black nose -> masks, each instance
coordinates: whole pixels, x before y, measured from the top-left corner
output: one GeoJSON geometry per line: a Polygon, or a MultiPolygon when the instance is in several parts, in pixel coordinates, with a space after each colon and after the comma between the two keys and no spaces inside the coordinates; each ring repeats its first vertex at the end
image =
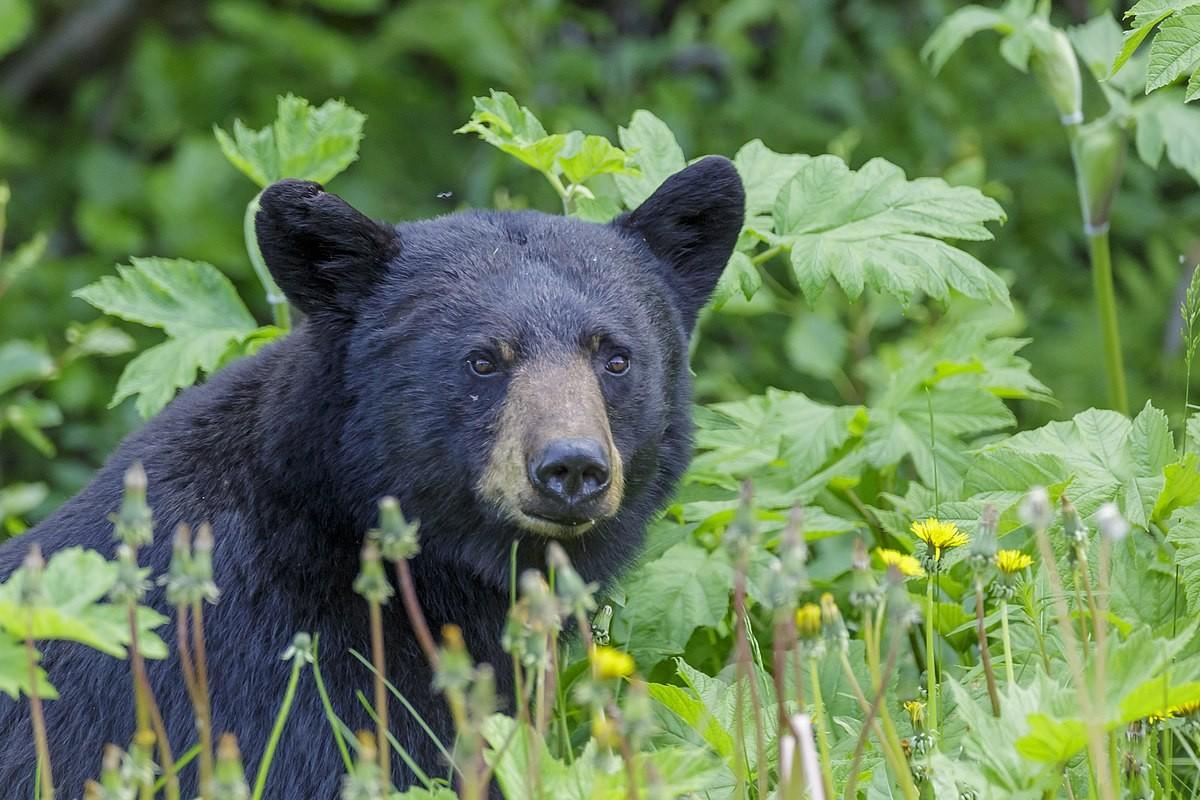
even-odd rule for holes
{"type": "Polygon", "coordinates": [[[578,506],[598,496],[608,488],[610,479],[610,469],[606,449],[596,440],[585,438],[564,438],[551,441],[541,452],[531,460],[529,467],[531,483],[538,492],[550,500],[571,507],[578,506]]]}

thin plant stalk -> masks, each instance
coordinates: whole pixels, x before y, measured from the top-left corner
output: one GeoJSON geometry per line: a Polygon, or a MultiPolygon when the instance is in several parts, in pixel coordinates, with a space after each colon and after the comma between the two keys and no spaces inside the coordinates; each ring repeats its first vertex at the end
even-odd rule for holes
{"type": "Polygon", "coordinates": [[[370,604],[370,619],[372,646],[372,661],[374,669],[374,702],[375,706],[379,765],[381,772],[382,791],[386,795],[390,785],[390,758],[388,738],[388,698],[384,680],[386,666],[385,661],[382,615],[382,607],[378,601],[372,600],[370,604]]]}
{"type": "Polygon", "coordinates": [[[244,215],[243,230],[246,249],[254,271],[262,286],[271,309],[274,324],[285,331],[290,328],[290,307],[286,298],[271,275],[259,248],[255,226],[255,219],[260,207],[261,192],[249,202],[244,215]]]}
{"type": "MultiPolygon", "coordinates": [[[[886,761],[892,769],[901,785],[901,790],[905,797],[914,800],[918,795],[916,787],[912,782],[910,771],[894,726],[884,726],[878,715],[886,709],[881,702],[874,712],[853,671],[846,653],[840,652],[840,661],[845,675],[866,721],[864,725],[872,727],[886,761]]],[[[853,794],[845,794],[846,800],[853,800],[853,794]]]]}
{"type": "MultiPolygon", "coordinates": [[[[41,800],[54,800],[54,786],[48,738],[43,706],[37,686],[37,656],[33,644],[32,636],[26,635],[25,646],[29,677],[29,694],[31,715],[38,766],[40,793],[41,800]]],[[[31,613],[29,624],[30,632],[33,627],[31,613]]]]}
{"type": "MultiPolygon", "coordinates": [[[[144,659],[140,649],[136,616],[136,603],[130,602],[127,610],[128,622],[130,630],[130,657],[135,686],[135,695],[141,704],[148,723],[158,741],[161,765],[164,773],[167,800],[178,800],[180,793],[175,764],[162,715],[147,677],[144,659]]],[[[153,786],[151,786],[150,795],[154,794],[153,786]]]]}
{"type": "MultiPolygon", "coordinates": [[[[301,657],[295,657],[293,661],[292,669],[280,708],[277,714],[268,740],[257,770],[252,796],[252,800],[261,800],[265,791],[266,783],[273,758],[292,707],[300,674],[304,661],[301,657]]],[[[381,742],[380,749],[384,746],[381,742]]],[[[385,775],[383,781],[387,780],[385,775]]]]}
{"type": "Polygon", "coordinates": [[[319,640],[314,640],[313,657],[312,665],[315,684],[327,719],[330,725],[336,745],[342,758],[347,774],[353,770],[353,760],[345,743],[345,739],[339,726],[340,721],[337,717],[327,691],[319,665],[319,640]]]}
{"type": "Polygon", "coordinates": [[[1015,685],[1015,672],[1012,657],[1012,651],[1010,629],[1009,625],[1008,600],[1003,598],[1000,605],[1001,615],[1001,622],[1002,638],[1007,682],[1009,686],[1015,685]]]}
{"type": "Polygon", "coordinates": [[[936,665],[934,619],[934,588],[939,564],[935,562],[934,569],[927,578],[927,590],[926,594],[927,606],[924,625],[925,629],[926,670],[927,682],[927,697],[929,717],[929,732],[936,743],[938,736],[939,719],[938,714],[938,685],[936,675],[936,665]]]}
{"type": "Polygon", "coordinates": [[[814,708],[814,723],[822,771],[822,780],[826,797],[833,797],[833,783],[831,769],[831,749],[828,738],[827,727],[827,717],[820,686],[819,665],[816,657],[809,656],[809,668],[814,708]]]}
{"type": "Polygon", "coordinates": [[[988,693],[994,718],[1000,718],[1001,710],[999,695],[989,649],[985,623],[985,613],[984,595],[982,581],[978,577],[975,581],[976,613],[976,630],[982,665],[985,674],[988,693]]]}
{"type": "Polygon", "coordinates": [[[414,583],[407,559],[397,559],[395,563],[398,581],[400,585],[402,601],[411,626],[421,648],[431,668],[436,669],[439,661],[438,650],[426,620],[416,592],[414,583]]]}
{"type": "Polygon", "coordinates": [[[192,625],[191,631],[196,691],[196,720],[201,744],[200,769],[202,797],[207,798],[211,796],[211,784],[214,772],[210,695],[209,691],[202,601],[194,600],[191,611],[192,625]]]}
{"type": "Polygon", "coordinates": [[[1102,800],[1115,800],[1114,790],[1108,768],[1108,754],[1100,728],[1096,722],[1089,689],[1086,684],[1082,658],[1072,625],[1064,587],[1046,531],[1043,526],[1036,526],[1036,536],[1040,554],[1046,569],[1055,611],[1054,616],[1060,629],[1065,657],[1076,689],[1078,704],[1084,716],[1088,750],[1095,776],[1095,785],[1102,800]]]}
{"type": "MultiPolygon", "coordinates": [[[[736,617],[736,648],[738,663],[737,673],[739,681],[744,677],[748,682],[754,720],[757,773],[758,796],[763,799],[768,795],[767,778],[767,770],[762,768],[766,761],[766,739],[757,676],[753,668],[749,648],[746,614],[746,590],[747,558],[743,556],[735,577],[734,610],[736,617]]],[[[742,701],[742,691],[739,686],[737,697],[739,708],[742,701]]],[[[739,709],[739,731],[743,718],[739,709]]]]}
{"type": "MultiPolygon", "coordinates": [[[[855,791],[860,763],[864,753],[866,739],[869,734],[871,725],[879,711],[886,691],[887,681],[894,671],[898,657],[900,637],[895,636],[890,644],[886,663],[881,673],[880,680],[877,685],[874,698],[865,718],[857,740],[848,775],[846,788],[844,796],[851,800],[856,796],[855,791]]],[[[918,796],[906,767],[896,776],[907,800],[917,800],[918,796]]]]}
{"type": "Polygon", "coordinates": [[[1129,409],[1114,288],[1110,246],[1107,225],[1101,231],[1089,234],[1088,241],[1097,309],[1101,331],[1108,385],[1109,399],[1113,409],[1128,416],[1129,409]]]}

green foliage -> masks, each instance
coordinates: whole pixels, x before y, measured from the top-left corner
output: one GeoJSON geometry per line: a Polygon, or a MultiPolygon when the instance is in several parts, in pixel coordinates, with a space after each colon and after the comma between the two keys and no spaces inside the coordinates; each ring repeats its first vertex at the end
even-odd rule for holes
{"type": "Polygon", "coordinates": [[[1145,83],[1146,94],[1169,85],[1190,74],[1184,101],[1190,101],[1200,97],[1200,5],[1193,0],[1141,0],[1126,12],[1126,18],[1132,18],[1132,27],[1125,35],[1124,45],[1113,63],[1113,73],[1120,69],[1149,35],[1154,32],[1150,47],[1145,83]]]}
{"type": "Polygon", "coordinates": [[[287,95],[278,99],[277,118],[273,124],[256,131],[235,120],[232,137],[219,127],[214,127],[214,133],[223,152],[230,162],[261,187],[285,178],[295,178],[325,183],[343,171],[357,159],[365,116],[341,101],[330,100],[315,109],[305,99],[287,95]]]}
{"type": "Polygon", "coordinates": [[[153,415],[173,397],[177,389],[193,385],[199,372],[211,373],[232,356],[239,355],[248,343],[259,343],[275,333],[260,329],[238,296],[232,284],[214,266],[201,262],[152,258],[131,260],[131,264],[118,267],[118,277],[108,276],[74,294],[104,312],[131,322],[162,329],[168,336],[167,341],[146,350],[127,365],[110,405],[115,405],[127,397],[136,396],[138,410],[145,418],[153,415]]]}

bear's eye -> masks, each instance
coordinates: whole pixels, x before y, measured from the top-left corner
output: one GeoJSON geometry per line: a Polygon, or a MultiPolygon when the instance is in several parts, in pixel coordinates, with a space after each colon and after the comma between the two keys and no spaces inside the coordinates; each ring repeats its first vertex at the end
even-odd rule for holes
{"type": "Polygon", "coordinates": [[[495,374],[497,370],[497,366],[495,362],[487,356],[480,354],[473,354],[467,358],[467,363],[471,371],[477,376],[486,377],[495,374]]]}
{"type": "Polygon", "coordinates": [[[629,369],[630,361],[629,356],[622,354],[617,354],[610,357],[605,364],[606,371],[614,375],[619,375],[623,374],[629,369]]]}

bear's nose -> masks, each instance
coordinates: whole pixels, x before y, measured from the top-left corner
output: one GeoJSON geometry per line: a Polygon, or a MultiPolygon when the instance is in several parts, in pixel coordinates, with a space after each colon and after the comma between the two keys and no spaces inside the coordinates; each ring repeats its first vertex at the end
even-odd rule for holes
{"type": "Polygon", "coordinates": [[[529,464],[530,482],[541,495],[570,509],[577,507],[598,496],[608,488],[610,479],[610,468],[606,449],[598,441],[588,438],[562,438],[551,441],[529,464]]]}

